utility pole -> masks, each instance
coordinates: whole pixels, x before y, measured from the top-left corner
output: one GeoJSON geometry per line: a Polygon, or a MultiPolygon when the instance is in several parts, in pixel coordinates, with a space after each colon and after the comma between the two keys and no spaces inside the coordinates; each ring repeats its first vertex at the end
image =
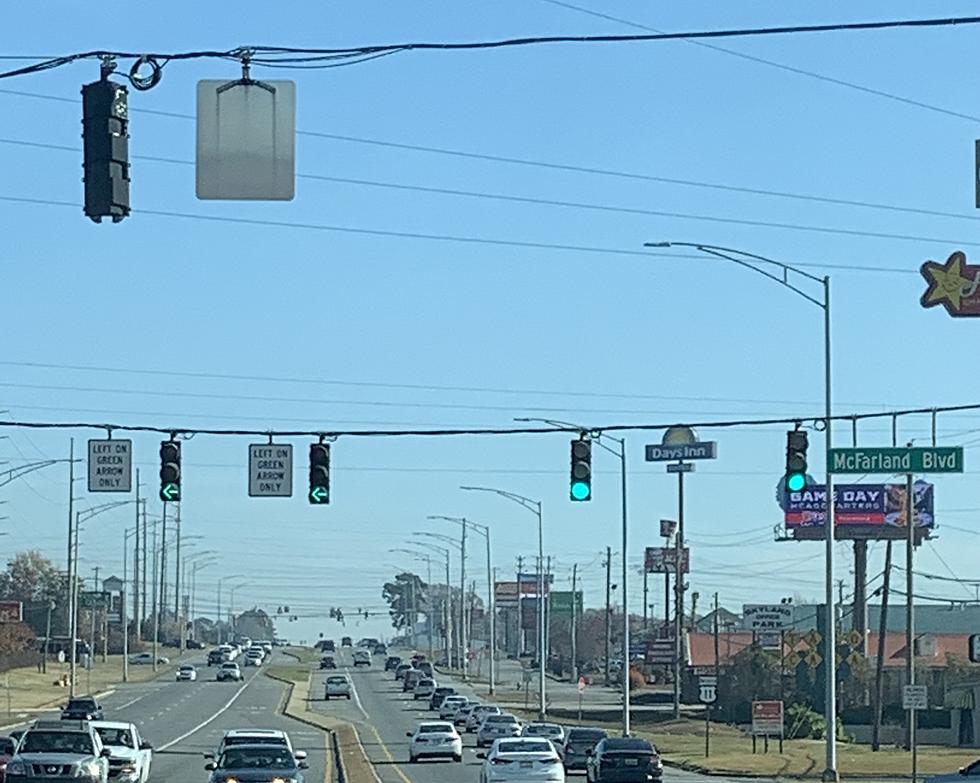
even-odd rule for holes
{"type": "Polygon", "coordinates": [[[518,648],[517,653],[519,658],[525,651],[526,647],[523,618],[522,587],[521,575],[523,566],[523,556],[517,556],[517,572],[516,576],[517,582],[517,601],[518,617],[517,644],[518,648]]]}
{"type": "Polygon", "coordinates": [[[577,682],[578,678],[577,643],[577,594],[576,590],[577,586],[577,563],[573,564],[572,581],[572,610],[570,630],[571,664],[571,678],[573,682],[577,682]]]}
{"type": "Polygon", "coordinates": [[[545,622],[545,637],[544,650],[547,662],[551,655],[551,622],[552,618],[551,614],[550,599],[551,563],[551,556],[547,555],[547,560],[545,588],[547,594],[547,598],[544,602],[545,622]]]}
{"type": "Polygon", "coordinates": [[[46,628],[45,641],[42,654],[42,673],[47,673],[47,663],[51,633],[51,626],[52,612],[55,607],[55,602],[51,599],[48,604],[46,623],[46,628]]]}
{"type": "Polygon", "coordinates": [[[605,624],[605,685],[609,688],[610,682],[610,665],[611,643],[611,547],[607,546],[605,563],[606,573],[606,601],[605,624]]]}
{"type": "Polygon", "coordinates": [[[648,573],[645,566],[643,572],[643,628],[645,632],[648,630],[648,573]]]}
{"type": "MultiPolygon", "coordinates": [[[[152,549],[153,556],[152,575],[152,583],[154,588],[151,601],[152,609],[153,631],[153,670],[157,672],[157,650],[159,631],[159,616],[158,595],[156,587],[158,576],[157,530],[156,522],[153,526],[152,549]]],[[[166,526],[166,516],[167,504],[163,503],[163,525],[166,526]]]]}
{"type": "MultiPolygon", "coordinates": [[[[913,474],[909,473],[906,477],[906,523],[907,529],[906,570],[906,685],[915,685],[915,648],[913,574],[913,567],[915,506],[913,474]]],[[[913,708],[907,711],[907,732],[908,748],[912,754],[912,783],[916,783],[917,769],[916,712],[913,708]]]]}
{"type": "MultiPolygon", "coordinates": [[[[167,526],[165,520],[162,526],[161,539],[159,581],[159,591],[158,610],[162,615],[165,611],[166,603],[166,573],[167,531],[167,526]]],[[[163,502],[165,518],[167,502],[163,502]]]]}
{"type": "Polygon", "coordinates": [[[141,632],[140,598],[141,598],[139,579],[140,567],[139,529],[141,504],[143,502],[140,497],[140,471],[137,467],[136,474],[136,491],[135,514],[136,522],[134,540],[134,554],[133,593],[133,614],[137,640],[142,639],[141,632]]]}
{"type": "Polygon", "coordinates": [[[141,566],[142,566],[140,595],[141,597],[141,616],[144,620],[149,618],[146,612],[147,606],[147,600],[148,544],[148,533],[146,509],[146,504],[144,500],[142,524],[142,547],[141,566]]]}
{"type": "Polygon", "coordinates": [[[872,750],[877,752],[880,748],[880,730],[882,717],[884,690],[883,675],[889,594],[892,565],[892,543],[889,539],[886,543],[885,561],[881,597],[881,604],[877,645],[876,659],[874,708],[872,730],[872,750]]]}
{"type": "Polygon", "coordinates": [[[464,519],[464,523],[461,527],[460,587],[461,591],[460,602],[460,666],[464,683],[468,678],[468,662],[467,658],[468,638],[466,626],[466,594],[465,571],[466,549],[466,538],[467,526],[464,519]]]}
{"type": "Polygon", "coordinates": [[[68,526],[68,562],[67,566],[68,576],[68,615],[70,654],[70,675],[69,696],[73,697],[75,693],[75,684],[77,649],[76,641],[77,629],[77,617],[75,611],[75,594],[77,578],[73,568],[73,524],[75,524],[73,504],[74,480],[74,439],[70,438],[69,471],[68,526]]]}
{"type": "Polygon", "coordinates": [[[179,624],[180,612],[180,578],[181,570],[180,566],[181,548],[181,503],[178,501],[176,505],[176,539],[175,562],[175,594],[174,615],[175,619],[179,624]]]}

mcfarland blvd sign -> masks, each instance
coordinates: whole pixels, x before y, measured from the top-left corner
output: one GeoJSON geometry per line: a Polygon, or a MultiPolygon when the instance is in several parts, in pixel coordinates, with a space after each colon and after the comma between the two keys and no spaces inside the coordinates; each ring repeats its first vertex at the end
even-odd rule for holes
{"type": "Polygon", "coordinates": [[[918,447],[902,448],[886,447],[884,448],[843,448],[831,449],[829,453],[829,472],[836,474],[893,473],[963,473],[963,447],[918,447]]]}

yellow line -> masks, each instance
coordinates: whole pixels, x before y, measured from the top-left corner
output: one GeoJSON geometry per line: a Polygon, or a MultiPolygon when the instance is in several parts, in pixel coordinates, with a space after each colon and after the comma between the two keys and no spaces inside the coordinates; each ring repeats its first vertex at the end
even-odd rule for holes
{"type": "Polygon", "coordinates": [[[383,741],[376,727],[372,725],[369,725],[376,738],[383,752],[395,771],[404,782],[405,783],[414,783],[399,767],[390,751],[383,741]]]}
{"type": "Polygon", "coordinates": [[[328,731],[323,731],[324,744],[325,750],[324,777],[324,783],[332,783],[333,773],[333,757],[331,745],[331,735],[328,731]]]}

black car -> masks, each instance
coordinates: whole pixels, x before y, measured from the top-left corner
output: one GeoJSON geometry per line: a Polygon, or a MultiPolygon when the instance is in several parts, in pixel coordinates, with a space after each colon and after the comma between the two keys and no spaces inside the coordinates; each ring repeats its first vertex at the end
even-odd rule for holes
{"type": "Polygon", "coordinates": [[[589,756],[599,742],[607,738],[607,732],[599,728],[576,728],[568,729],[564,744],[559,749],[559,754],[562,758],[565,770],[586,770],[589,756]]]}
{"type": "Polygon", "coordinates": [[[457,692],[455,688],[444,686],[440,686],[435,688],[429,700],[429,710],[435,710],[441,707],[443,700],[450,695],[455,695],[457,692]]]}
{"type": "Polygon", "coordinates": [[[587,783],[645,783],[662,780],[663,770],[662,763],[656,749],[647,741],[643,739],[625,737],[602,739],[589,755],[587,765],[587,783]]]}
{"type": "Polygon", "coordinates": [[[347,636],[342,637],[341,646],[344,647],[353,647],[351,637],[347,636]]]}
{"type": "Polygon", "coordinates": [[[390,656],[386,659],[384,667],[385,671],[394,671],[401,664],[402,660],[399,656],[390,656]]]}
{"type": "Polygon", "coordinates": [[[213,665],[220,665],[224,660],[224,654],[221,650],[215,649],[208,652],[207,663],[209,667],[213,665]]]}
{"type": "Polygon", "coordinates": [[[387,655],[387,647],[384,643],[379,643],[373,646],[373,654],[381,656],[382,655],[387,655]]]}
{"type": "Polygon", "coordinates": [[[335,652],[336,646],[334,640],[323,640],[322,652],[335,652]]]}
{"type": "Polygon", "coordinates": [[[93,697],[79,697],[70,699],[62,708],[61,715],[61,720],[104,720],[103,710],[93,697]]]}
{"type": "Polygon", "coordinates": [[[246,782],[267,782],[275,780],[290,780],[296,783],[305,783],[301,770],[309,768],[305,760],[297,761],[287,745],[251,744],[249,745],[234,745],[227,748],[216,761],[207,763],[204,768],[210,772],[209,783],[224,783],[231,780],[246,782]]]}
{"type": "Polygon", "coordinates": [[[320,670],[327,669],[336,669],[337,667],[335,660],[333,656],[326,655],[321,658],[319,666],[320,670]]]}

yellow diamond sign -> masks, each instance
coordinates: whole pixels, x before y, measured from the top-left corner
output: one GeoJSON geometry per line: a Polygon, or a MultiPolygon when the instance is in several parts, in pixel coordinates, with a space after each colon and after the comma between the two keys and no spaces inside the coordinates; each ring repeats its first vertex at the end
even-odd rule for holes
{"type": "Polygon", "coordinates": [[[863,640],[862,634],[856,629],[852,629],[847,636],[847,642],[852,648],[856,648],[860,646],[863,640]]]}
{"type": "Polygon", "coordinates": [[[802,659],[799,653],[795,652],[795,651],[786,656],[785,661],[786,666],[792,669],[796,669],[800,663],[802,659]]]}
{"type": "Polygon", "coordinates": [[[820,664],[822,660],[822,656],[814,650],[812,650],[806,655],[805,659],[806,663],[810,666],[810,668],[816,669],[820,664]]]}

